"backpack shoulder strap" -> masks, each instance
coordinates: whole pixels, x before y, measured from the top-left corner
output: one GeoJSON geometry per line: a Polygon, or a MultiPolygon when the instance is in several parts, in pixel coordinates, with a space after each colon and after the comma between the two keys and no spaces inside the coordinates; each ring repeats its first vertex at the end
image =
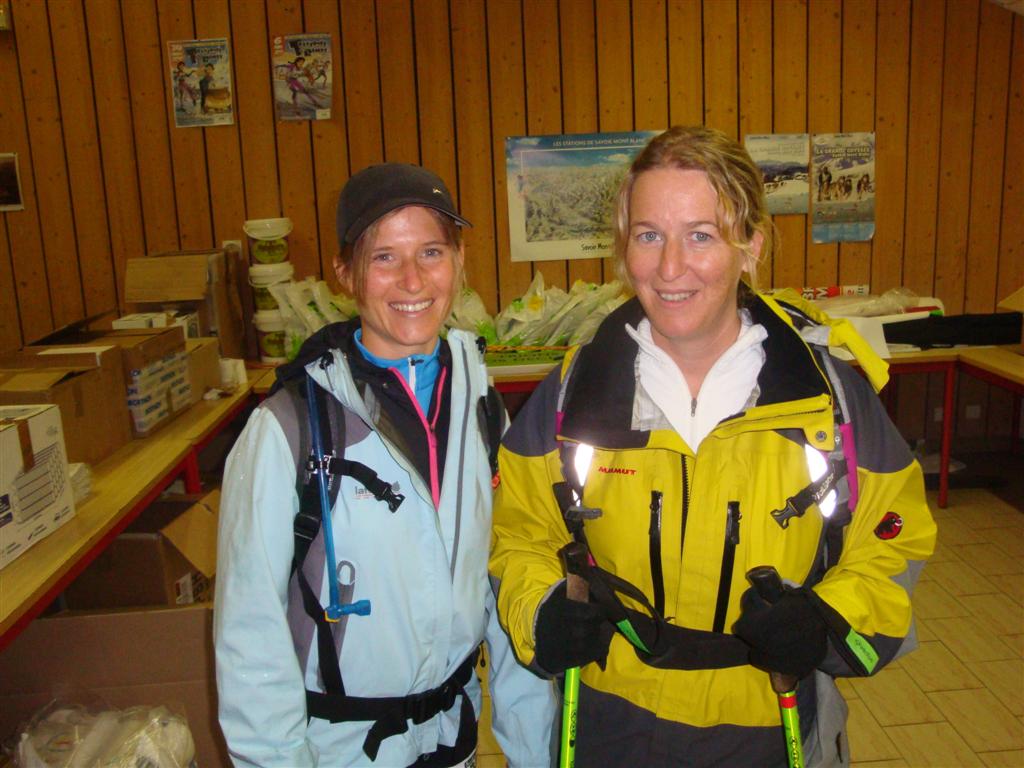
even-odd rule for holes
{"type": "Polygon", "coordinates": [[[492,476],[496,476],[498,471],[498,452],[506,424],[506,413],[501,396],[493,386],[488,386],[486,394],[479,399],[477,412],[478,424],[488,450],[488,458],[492,476]]]}

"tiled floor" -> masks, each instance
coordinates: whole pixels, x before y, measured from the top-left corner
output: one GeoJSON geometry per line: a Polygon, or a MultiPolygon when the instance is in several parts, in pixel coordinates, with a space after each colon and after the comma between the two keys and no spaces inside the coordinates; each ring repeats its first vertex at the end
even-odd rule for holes
{"type": "MultiPolygon", "coordinates": [[[[937,551],[925,570],[914,596],[920,648],[871,678],[839,681],[850,708],[849,726],[853,768],[957,768],[975,766],[994,768],[1024,768],[1024,512],[983,489],[951,490],[948,508],[939,511],[932,493],[929,499],[939,527],[937,551]]],[[[504,768],[504,760],[490,730],[490,703],[487,697],[480,727],[479,768],[504,768]]]]}

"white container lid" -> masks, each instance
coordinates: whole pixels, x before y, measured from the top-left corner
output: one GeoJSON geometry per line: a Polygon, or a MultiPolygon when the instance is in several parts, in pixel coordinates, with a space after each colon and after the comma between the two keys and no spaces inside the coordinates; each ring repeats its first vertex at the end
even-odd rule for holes
{"type": "Polygon", "coordinates": [[[292,230],[293,224],[290,218],[272,218],[270,219],[257,219],[244,221],[243,230],[250,238],[261,240],[272,240],[286,237],[292,230]]]}

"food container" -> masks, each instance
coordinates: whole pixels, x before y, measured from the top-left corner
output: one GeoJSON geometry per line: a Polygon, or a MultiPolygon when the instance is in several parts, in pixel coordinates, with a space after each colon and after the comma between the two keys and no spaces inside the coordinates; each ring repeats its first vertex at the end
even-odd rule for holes
{"type": "Polygon", "coordinates": [[[256,264],[251,266],[249,270],[249,283],[253,287],[255,306],[258,311],[273,310],[279,310],[279,305],[268,287],[274,285],[291,282],[294,272],[293,266],[289,260],[274,264],[256,264]]]}
{"type": "Polygon", "coordinates": [[[288,218],[275,218],[271,219],[263,219],[247,220],[243,227],[248,239],[250,255],[253,264],[275,264],[283,262],[288,258],[288,236],[292,230],[292,221],[288,218]]]}
{"type": "Polygon", "coordinates": [[[280,311],[272,310],[257,311],[252,319],[257,332],[258,346],[261,362],[271,364],[279,364],[286,361],[285,342],[285,323],[280,311]]]}

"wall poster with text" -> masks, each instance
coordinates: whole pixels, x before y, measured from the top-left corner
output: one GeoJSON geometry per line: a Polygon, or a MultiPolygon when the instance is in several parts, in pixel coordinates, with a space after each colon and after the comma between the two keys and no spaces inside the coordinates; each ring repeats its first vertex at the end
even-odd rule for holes
{"type": "Polygon", "coordinates": [[[230,49],[226,38],[183,41],[168,42],[171,85],[176,127],[199,127],[234,124],[230,49]]]}
{"type": "Polygon", "coordinates": [[[809,134],[798,134],[771,134],[747,135],[744,140],[746,149],[762,172],[769,214],[806,214],[808,210],[809,134]]]}
{"type": "Polygon", "coordinates": [[[332,63],[331,36],[327,34],[298,34],[274,37],[272,41],[272,62],[274,103],[278,120],[327,120],[331,118],[332,100],[332,63]]]}
{"type": "Polygon", "coordinates": [[[874,214],[875,180],[875,133],[814,134],[812,141],[812,238],[815,243],[847,241],[866,241],[873,238],[875,227],[874,214]]]}
{"type": "Polygon", "coordinates": [[[604,257],[612,255],[612,212],[618,187],[631,162],[657,131],[509,137],[505,141],[511,253],[511,261],[536,261],[604,257]]]}

